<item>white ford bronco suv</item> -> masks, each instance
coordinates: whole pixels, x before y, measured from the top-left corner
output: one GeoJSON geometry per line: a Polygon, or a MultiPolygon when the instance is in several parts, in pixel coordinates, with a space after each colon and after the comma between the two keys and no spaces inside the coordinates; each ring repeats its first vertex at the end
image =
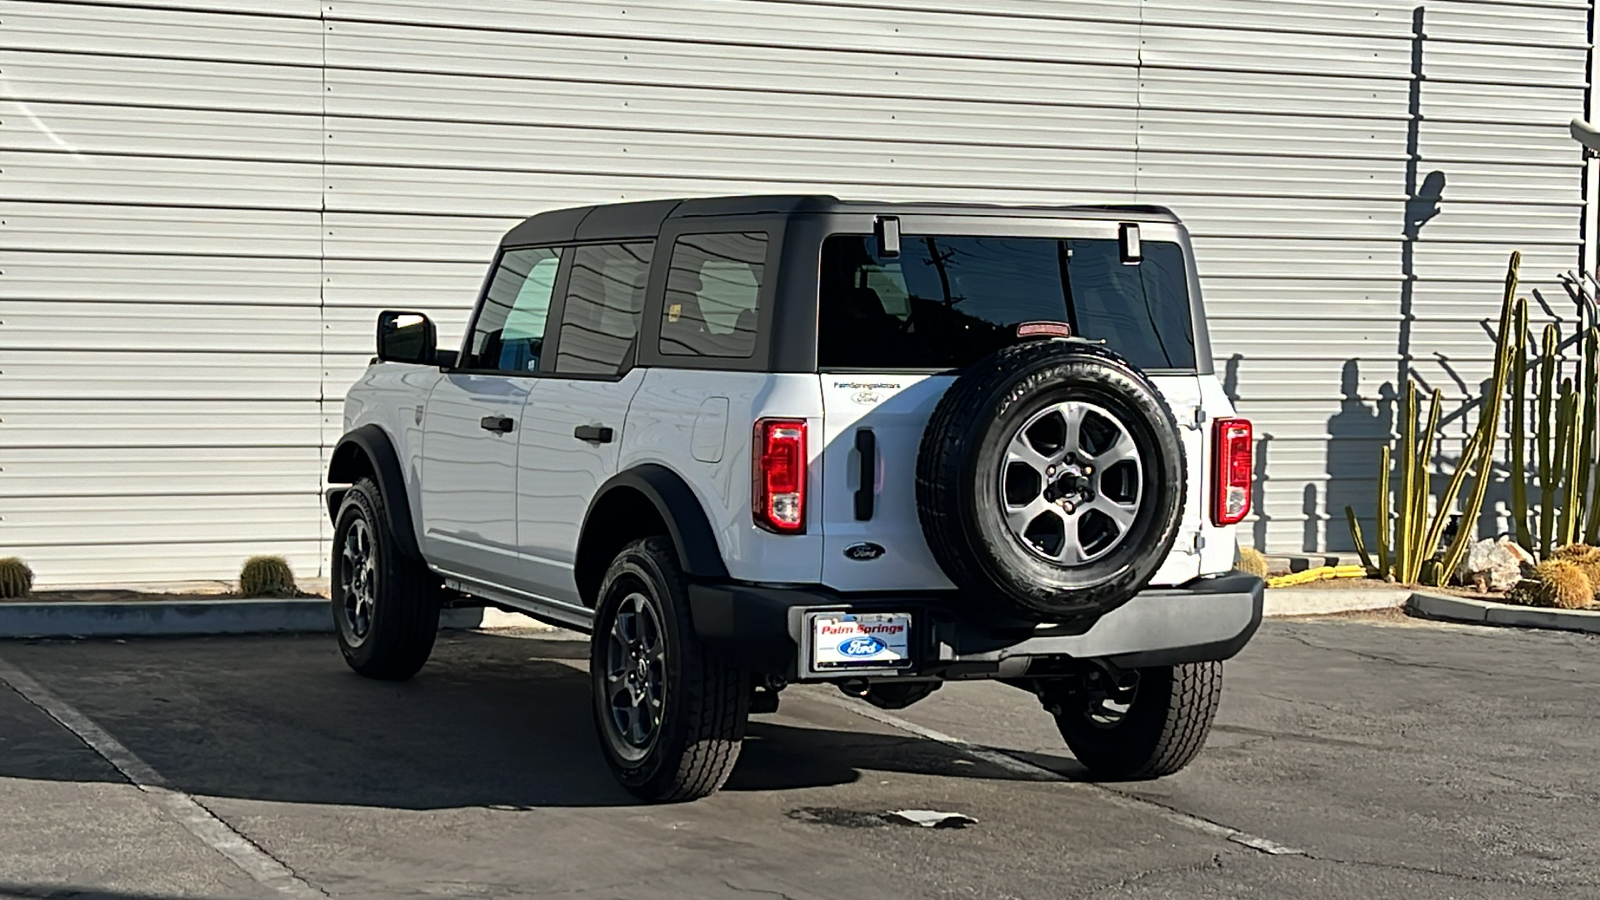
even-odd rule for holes
{"type": "Polygon", "coordinates": [[[1262,581],[1234,571],[1234,526],[1249,512],[1252,436],[1215,379],[1189,239],[1171,212],[1146,206],[1035,208],[849,202],[826,196],[749,196],[603,205],[536,214],[505,234],[459,351],[441,350],[425,314],[393,311],[379,315],[376,358],[345,401],[345,434],[331,457],[332,610],[344,659],[370,678],[407,679],[426,662],[444,605],[494,605],[590,633],[595,720],[608,763],[627,789],[650,801],[690,800],[716,791],[733,769],[749,713],[773,711],[786,684],[827,682],[882,708],[904,708],[953,679],[994,679],[1036,693],[1075,756],[1100,778],[1151,778],[1180,770],[1201,748],[1220,697],[1221,665],[1250,639],[1261,621],[1262,581]]]}

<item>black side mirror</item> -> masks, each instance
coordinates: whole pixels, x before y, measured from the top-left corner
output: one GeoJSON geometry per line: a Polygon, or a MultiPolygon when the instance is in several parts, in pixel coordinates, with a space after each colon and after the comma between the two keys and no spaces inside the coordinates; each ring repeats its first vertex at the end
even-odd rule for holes
{"type": "Polygon", "coordinates": [[[437,340],[436,327],[425,314],[393,310],[379,313],[377,328],[377,357],[379,361],[388,361],[426,365],[437,364],[437,340]]]}

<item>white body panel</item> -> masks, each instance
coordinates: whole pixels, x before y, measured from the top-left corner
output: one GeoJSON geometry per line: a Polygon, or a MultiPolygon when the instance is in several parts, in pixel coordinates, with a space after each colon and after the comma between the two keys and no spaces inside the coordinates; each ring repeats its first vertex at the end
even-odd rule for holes
{"type": "Polygon", "coordinates": [[[449,572],[505,584],[515,581],[521,574],[516,503],[519,434],[487,431],[479,424],[484,417],[506,417],[517,423],[534,379],[518,377],[453,373],[438,380],[427,400],[424,425],[421,492],[423,551],[430,564],[449,572]]]}
{"type": "Polygon", "coordinates": [[[626,421],[630,402],[645,379],[645,370],[635,369],[618,381],[543,378],[531,380],[533,387],[520,416],[515,487],[518,544],[521,560],[516,582],[542,597],[570,604],[580,603],[573,568],[583,520],[601,485],[617,471],[619,453],[627,438],[626,421]],[[613,429],[613,441],[602,443],[579,440],[573,432],[579,426],[604,426],[613,429]]]}
{"type": "MultiPolygon", "coordinates": [[[[630,409],[619,466],[623,468],[654,462],[680,474],[697,496],[713,530],[729,574],[733,579],[771,583],[815,584],[821,581],[823,546],[818,507],[809,508],[807,534],[778,536],[755,527],[751,511],[751,458],[754,422],[761,417],[804,418],[811,436],[821,433],[823,408],[816,375],[778,374],[654,369],[647,372],[630,409]],[[721,460],[706,463],[719,420],[724,420],[721,460]]],[[[811,484],[820,484],[823,473],[820,443],[812,436],[808,442],[811,458],[807,476],[811,484]]]]}
{"type": "MultiPolygon", "coordinates": [[[[839,591],[920,591],[952,588],[927,546],[916,509],[915,475],[923,428],[953,377],[910,374],[770,374],[657,369],[635,370],[618,382],[451,375],[416,366],[375,366],[349,395],[346,429],[374,422],[395,437],[424,551],[432,565],[449,574],[488,582],[514,593],[570,605],[579,603],[572,567],[583,518],[599,486],[614,473],[643,464],[659,464],[683,476],[705,511],[731,578],[773,584],[821,584],[839,591]],[[808,421],[809,497],[805,535],[776,535],[755,527],[751,513],[752,423],[763,417],[799,418],[808,421]],[[860,467],[853,436],[860,427],[872,428],[877,444],[871,520],[854,519],[860,467]],[[607,425],[617,432],[611,444],[590,444],[572,437],[577,425],[607,425]],[[478,419],[493,413],[518,419],[516,432],[502,436],[481,429],[478,419]],[[846,557],[845,549],[864,541],[884,547],[883,556],[867,562],[846,557]],[[426,429],[416,421],[417,398],[428,393],[426,429]]],[[[1154,376],[1180,426],[1190,473],[1178,541],[1151,584],[1174,585],[1232,569],[1236,529],[1211,524],[1212,422],[1234,412],[1216,377],[1154,376]]]]}
{"type": "Polygon", "coordinates": [[[388,435],[396,452],[407,490],[407,500],[412,521],[417,529],[417,545],[422,548],[422,459],[424,414],[427,401],[435,385],[443,376],[436,367],[387,363],[371,366],[347,395],[344,406],[342,433],[346,434],[361,426],[376,425],[388,435]]]}

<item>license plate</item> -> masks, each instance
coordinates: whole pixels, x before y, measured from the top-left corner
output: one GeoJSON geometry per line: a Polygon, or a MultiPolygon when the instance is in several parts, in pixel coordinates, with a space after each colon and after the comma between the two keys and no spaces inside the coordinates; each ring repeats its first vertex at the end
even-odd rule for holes
{"type": "Polygon", "coordinates": [[[912,664],[909,639],[912,616],[908,613],[864,614],[824,613],[813,617],[811,628],[813,665],[815,669],[884,668],[906,667],[912,664]]]}

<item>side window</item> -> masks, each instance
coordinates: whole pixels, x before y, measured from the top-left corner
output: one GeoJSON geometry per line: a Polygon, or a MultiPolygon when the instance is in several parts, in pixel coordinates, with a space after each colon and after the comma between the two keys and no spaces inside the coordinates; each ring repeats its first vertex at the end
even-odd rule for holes
{"type": "Polygon", "coordinates": [[[725,233],[685,235],[678,239],[673,248],[664,302],[659,349],[662,354],[736,358],[753,356],[761,312],[759,305],[767,245],[766,233],[725,233]]]}
{"type": "Polygon", "coordinates": [[[555,372],[567,374],[616,375],[632,356],[647,284],[653,245],[648,243],[579,246],[574,249],[567,296],[561,318],[555,372]]]}
{"type": "Polygon", "coordinates": [[[502,256],[475,324],[466,359],[461,362],[461,368],[522,372],[537,371],[540,364],[551,296],[560,262],[560,249],[530,248],[506,251],[502,256]]]}

